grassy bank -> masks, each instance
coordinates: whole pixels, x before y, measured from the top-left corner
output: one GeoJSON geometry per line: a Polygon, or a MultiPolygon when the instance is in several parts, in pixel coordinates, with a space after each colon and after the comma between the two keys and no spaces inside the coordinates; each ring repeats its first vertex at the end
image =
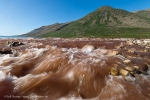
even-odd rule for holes
{"type": "Polygon", "coordinates": [[[102,26],[98,28],[98,26],[94,26],[96,27],[86,27],[86,29],[81,27],[77,28],[77,30],[74,30],[74,28],[68,29],[63,30],[59,31],[54,31],[56,32],[48,33],[41,36],[44,37],[53,37],[68,38],[75,37],[73,38],[80,37],[95,37],[110,38],[150,38],[150,28],[127,28],[119,27],[121,28],[117,27],[119,28],[113,27],[104,27],[102,26]]]}

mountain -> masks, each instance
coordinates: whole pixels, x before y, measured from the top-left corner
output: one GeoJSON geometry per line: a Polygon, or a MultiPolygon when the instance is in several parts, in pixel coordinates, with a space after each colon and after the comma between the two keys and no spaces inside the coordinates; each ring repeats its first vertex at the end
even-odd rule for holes
{"type": "Polygon", "coordinates": [[[134,37],[139,38],[143,37],[144,38],[150,37],[150,19],[146,16],[147,17],[141,16],[143,15],[138,12],[134,13],[126,11],[127,10],[113,8],[109,6],[105,6],[100,8],[80,19],[71,23],[66,25],[58,30],[57,29],[43,34],[41,34],[38,36],[45,37],[68,37],[66,38],[75,37],[115,37],[129,37],[133,38],[134,37]]]}
{"type": "Polygon", "coordinates": [[[69,23],[56,23],[51,25],[45,26],[43,26],[39,28],[35,29],[32,31],[28,33],[22,35],[25,36],[29,36],[33,37],[31,36],[36,37],[40,37],[40,36],[45,34],[48,33],[60,30],[62,28],[70,24],[72,22],[67,22],[69,23]]]}
{"type": "Polygon", "coordinates": [[[149,28],[150,26],[150,22],[141,18],[133,13],[120,9],[116,9],[108,6],[103,6],[105,7],[102,7],[91,13],[86,16],[78,21],[80,25],[86,25],[93,26],[95,25],[100,26],[98,25],[107,26],[123,27],[134,27],[149,28]]]}
{"type": "Polygon", "coordinates": [[[149,19],[150,19],[150,9],[146,10],[143,10],[135,12],[135,14],[136,14],[144,18],[149,19]]]}

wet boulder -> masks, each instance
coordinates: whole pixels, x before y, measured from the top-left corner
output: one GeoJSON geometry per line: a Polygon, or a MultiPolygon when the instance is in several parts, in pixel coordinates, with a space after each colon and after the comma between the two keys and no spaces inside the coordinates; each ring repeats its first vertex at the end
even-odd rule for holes
{"type": "Polygon", "coordinates": [[[126,44],[129,45],[133,45],[133,43],[130,39],[130,41],[127,41],[126,44]]]}
{"type": "Polygon", "coordinates": [[[132,61],[128,59],[126,59],[122,62],[126,63],[130,63],[132,61]]]}
{"type": "Polygon", "coordinates": [[[112,55],[118,55],[118,51],[113,51],[109,54],[112,55]]]}
{"type": "Polygon", "coordinates": [[[110,74],[113,76],[117,76],[119,73],[117,69],[113,67],[112,67],[110,71],[110,74]]]}
{"type": "Polygon", "coordinates": [[[2,48],[4,49],[0,50],[0,54],[12,54],[13,53],[12,50],[2,48]]]}
{"type": "Polygon", "coordinates": [[[146,71],[140,70],[138,70],[142,73],[141,74],[145,75],[149,75],[146,71]]]}
{"type": "Polygon", "coordinates": [[[83,46],[82,48],[82,52],[89,53],[96,49],[93,45],[88,45],[90,44],[83,46]]]}
{"type": "Polygon", "coordinates": [[[6,45],[10,47],[14,47],[22,45],[26,45],[24,43],[16,41],[8,41],[7,40],[6,45]]]}
{"type": "Polygon", "coordinates": [[[126,70],[131,72],[135,71],[135,68],[133,67],[128,66],[124,68],[126,69],[126,70]]]}
{"type": "Polygon", "coordinates": [[[124,76],[128,76],[129,75],[129,71],[128,71],[124,69],[120,69],[120,72],[119,70],[120,75],[124,76]]]}
{"type": "Polygon", "coordinates": [[[137,70],[139,70],[141,68],[138,66],[132,66],[137,70]]]}

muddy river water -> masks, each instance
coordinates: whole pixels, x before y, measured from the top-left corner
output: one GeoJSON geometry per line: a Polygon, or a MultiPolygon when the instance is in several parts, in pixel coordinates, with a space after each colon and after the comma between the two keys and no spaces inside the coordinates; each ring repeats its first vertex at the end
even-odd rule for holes
{"type": "Polygon", "coordinates": [[[150,39],[111,39],[91,38],[61,39],[57,38],[37,39],[29,38],[27,39],[0,39],[0,100],[60,100],[125,100],[150,100],[150,39]]]}

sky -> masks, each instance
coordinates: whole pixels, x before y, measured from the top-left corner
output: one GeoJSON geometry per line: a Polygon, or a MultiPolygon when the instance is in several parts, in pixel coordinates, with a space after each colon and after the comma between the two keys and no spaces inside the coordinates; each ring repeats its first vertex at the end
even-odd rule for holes
{"type": "Polygon", "coordinates": [[[27,33],[33,30],[42,26],[45,26],[53,24],[57,22],[59,23],[63,23],[72,21],[77,20],[94,11],[99,8],[103,6],[110,6],[116,8],[123,9],[132,12],[139,10],[141,10],[150,9],[150,0],[0,0],[0,36],[6,36],[19,35],[27,33]]]}

